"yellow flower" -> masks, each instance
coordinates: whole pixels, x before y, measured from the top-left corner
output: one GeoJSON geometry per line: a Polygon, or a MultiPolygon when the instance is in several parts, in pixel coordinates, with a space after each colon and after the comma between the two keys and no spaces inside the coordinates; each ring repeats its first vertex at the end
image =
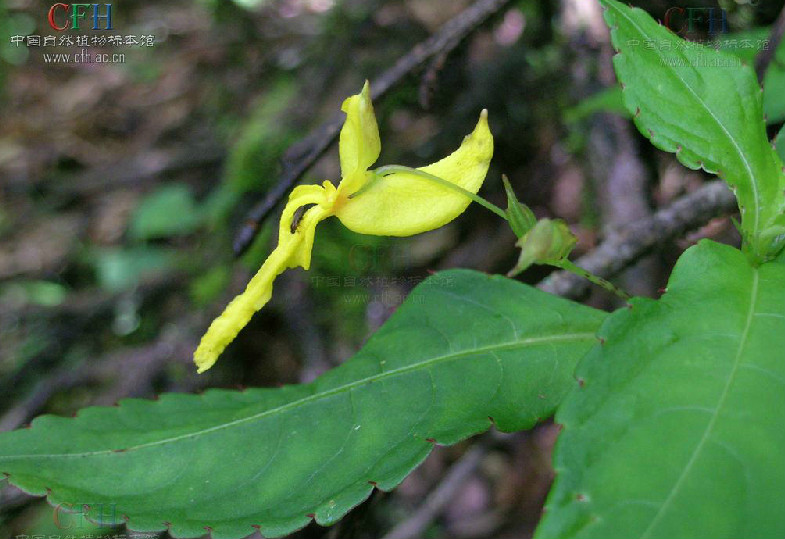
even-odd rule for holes
{"type": "Polygon", "coordinates": [[[493,151],[493,139],[487,124],[487,111],[483,110],[474,131],[465,138],[459,149],[440,161],[418,169],[407,169],[403,167],[384,167],[373,171],[369,170],[379,156],[381,145],[367,81],[360,94],[347,98],[341,107],[347,116],[340,134],[339,149],[342,179],[337,188],[327,180],[321,185],[300,185],[293,190],[283,211],[279,228],[278,245],[252,279],[243,293],[237,296],[213,322],[202,339],[194,355],[194,360],[200,373],[210,368],[225,348],[249,321],[254,313],[263,307],[271,298],[273,280],[286,269],[297,267],[309,268],[316,224],[326,218],[334,215],[349,229],[358,233],[392,236],[407,236],[428,231],[447,224],[463,212],[472,200],[468,197],[478,191],[486,175],[493,151]],[[298,222],[294,222],[296,211],[308,205],[298,222]]]}

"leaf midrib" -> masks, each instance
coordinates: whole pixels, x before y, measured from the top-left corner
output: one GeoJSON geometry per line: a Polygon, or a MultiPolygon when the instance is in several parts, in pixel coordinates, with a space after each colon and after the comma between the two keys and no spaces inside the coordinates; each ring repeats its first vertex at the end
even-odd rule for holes
{"type": "MultiPolygon", "coordinates": [[[[757,237],[759,232],[760,224],[760,197],[755,180],[755,176],[745,154],[736,142],[735,138],[733,137],[720,119],[716,117],[712,111],[702,99],[695,93],[691,87],[680,75],[676,69],[672,70],[678,79],[717,124],[724,133],[728,140],[736,150],[737,154],[747,170],[754,201],[754,216],[753,237],[757,237]]],[[[626,15],[623,10],[614,5],[608,5],[623,17],[643,35],[652,37],[638,25],[635,20],[626,15]]],[[[655,47],[655,52],[662,60],[666,57],[655,47]]]]}
{"type": "MultiPolygon", "coordinates": [[[[522,339],[518,341],[491,345],[433,357],[423,361],[388,371],[383,372],[318,393],[295,400],[280,406],[222,424],[179,435],[129,447],[123,448],[123,454],[136,450],[163,445],[203,435],[249,422],[277,413],[281,413],[316,400],[329,397],[355,388],[368,383],[379,381],[415,370],[428,367],[440,362],[456,359],[467,356],[547,343],[573,340],[594,339],[595,335],[592,331],[583,333],[562,334],[522,339]]],[[[0,461],[24,458],[77,458],[110,454],[115,453],[117,449],[107,449],[98,451],[75,453],[0,456],[0,461]]]]}
{"type": "Polygon", "coordinates": [[[728,379],[719,398],[713,414],[706,426],[703,434],[684,468],[667,497],[642,535],[639,539],[648,539],[655,528],[668,510],[685,480],[709,439],[727,399],[736,376],[754,317],[759,292],[759,270],[754,268],[750,303],[744,328],[728,379]]]}

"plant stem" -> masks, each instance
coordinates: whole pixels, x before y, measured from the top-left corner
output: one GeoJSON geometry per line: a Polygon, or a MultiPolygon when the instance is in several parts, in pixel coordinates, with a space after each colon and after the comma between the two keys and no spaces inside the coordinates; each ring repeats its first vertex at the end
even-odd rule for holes
{"type": "Polygon", "coordinates": [[[349,197],[354,198],[360,195],[371,187],[379,180],[388,175],[396,173],[402,173],[429,181],[438,184],[461,194],[491,211],[506,221],[508,220],[506,213],[502,209],[476,194],[469,191],[456,184],[439,177],[420,170],[398,165],[389,165],[378,168],[374,172],[374,176],[369,182],[356,192],[349,197]]]}
{"type": "Polygon", "coordinates": [[[578,266],[566,258],[565,259],[556,264],[552,264],[555,266],[584,278],[612,293],[624,300],[629,300],[631,296],[627,293],[601,277],[597,276],[578,266]]]}

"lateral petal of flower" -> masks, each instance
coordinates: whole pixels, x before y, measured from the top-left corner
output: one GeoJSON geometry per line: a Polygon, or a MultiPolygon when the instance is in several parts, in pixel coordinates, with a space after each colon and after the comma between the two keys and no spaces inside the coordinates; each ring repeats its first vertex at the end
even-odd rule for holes
{"type": "Polygon", "coordinates": [[[262,308],[271,298],[274,279],[288,268],[300,266],[309,268],[316,224],[332,214],[332,200],[336,188],[326,181],[324,187],[314,185],[300,186],[293,191],[283,213],[280,224],[278,245],[273,251],[249,283],[244,292],[234,298],[219,317],[214,320],[203,337],[193,357],[200,374],[211,367],[226,347],[248,323],[255,312],[262,308]],[[317,204],[305,212],[292,233],[292,223],[296,210],[308,204],[317,204]]]}
{"type": "Polygon", "coordinates": [[[298,241],[298,247],[290,255],[288,267],[302,267],[307,270],[310,266],[311,254],[314,238],[316,224],[320,221],[333,214],[332,209],[336,195],[336,188],[331,182],[326,181],[320,186],[315,184],[298,186],[292,191],[286,206],[283,210],[279,227],[279,243],[286,241],[298,241]],[[294,233],[292,231],[292,221],[297,210],[309,204],[315,204],[316,207],[308,209],[302,216],[294,233]]]}
{"type": "MultiPolygon", "coordinates": [[[[471,200],[465,196],[450,189],[406,173],[393,173],[380,179],[357,197],[347,200],[338,207],[335,214],[347,228],[359,233],[376,235],[407,236],[435,229],[449,223],[466,209],[471,200]]],[[[465,138],[459,149],[440,161],[418,169],[451,182],[473,193],[477,192],[485,179],[493,151],[493,138],[488,127],[487,113],[484,109],[473,132],[465,138]]]]}
{"type": "Polygon", "coordinates": [[[360,188],[365,177],[364,172],[378,159],[381,146],[377,124],[370,95],[369,83],[366,81],[361,93],[347,98],[342,105],[342,110],[347,116],[340,133],[339,148],[341,170],[345,192],[351,193],[360,188]]]}

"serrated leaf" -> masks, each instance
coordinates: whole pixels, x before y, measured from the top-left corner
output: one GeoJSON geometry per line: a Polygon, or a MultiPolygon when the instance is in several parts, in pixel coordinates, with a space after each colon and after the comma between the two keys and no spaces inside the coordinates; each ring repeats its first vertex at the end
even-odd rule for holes
{"type": "Polygon", "coordinates": [[[781,159],[785,162],[785,127],[783,127],[778,134],[775,139],[775,144],[776,150],[781,159]]]}
{"type": "MultiPolygon", "coordinates": [[[[785,43],[781,41],[767,70],[763,84],[763,110],[768,124],[775,124],[785,120],[785,43]]],[[[755,28],[748,30],[726,34],[718,42],[721,49],[740,57],[750,63],[754,63],[756,55],[762,51],[765,43],[768,43],[771,32],[771,28],[755,28]]]]}
{"type": "Polygon", "coordinates": [[[785,514],[781,508],[785,490],[785,361],[785,265],[774,261],[754,269],[742,253],[728,246],[705,241],[687,251],[676,265],[666,294],[658,301],[637,298],[630,308],[611,314],[599,333],[604,342],[586,355],[576,371],[578,381],[556,416],[563,427],[555,457],[557,480],[536,538],[713,539],[768,538],[785,537],[785,514]]]}
{"type": "Polygon", "coordinates": [[[702,168],[723,178],[735,191],[742,213],[742,232],[754,259],[763,260],[775,256],[782,245],[780,236],[785,230],[785,175],[782,171],[782,164],[768,143],[763,116],[761,92],[754,71],[733,55],[683,40],[655,21],[644,11],[624,5],[614,0],[601,0],[617,54],[614,58],[614,67],[622,85],[625,104],[634,117],[639,130],[659,148],[676,154],[680,162],[693,169],[702,168]]]}
{"type": "Polygon", "coordinates": [[[552,413],[569,388],[575,363],[592,346],[604,313],[547,294],[514,281],[458,269],[438,274],[417,287],[401,308],[353,359],[308,385],[243,391],[211,390],[200,396],[167,394],[158,401],[126,400],[117,408],[85,408],[75,420],[44,415],[34,421],[31,429],[0,434],[0,472],[9,473],[11,482],[34,494],[49,494],[50,502],[111,507],[114,515],[127,515],[130,529],[152,531],[168,526],[175,537],[199,536],[209,527],[214,539],[243,537],[258,528],[265,537],[281,536],[307,524],[313,515],[322,524],[331,524],[368,496],[374,485],[386,490],[395,486],[430,453],[433,443],[452,443],[487,429],[492,423],[505,432],[528,428],[552,413]]]}

